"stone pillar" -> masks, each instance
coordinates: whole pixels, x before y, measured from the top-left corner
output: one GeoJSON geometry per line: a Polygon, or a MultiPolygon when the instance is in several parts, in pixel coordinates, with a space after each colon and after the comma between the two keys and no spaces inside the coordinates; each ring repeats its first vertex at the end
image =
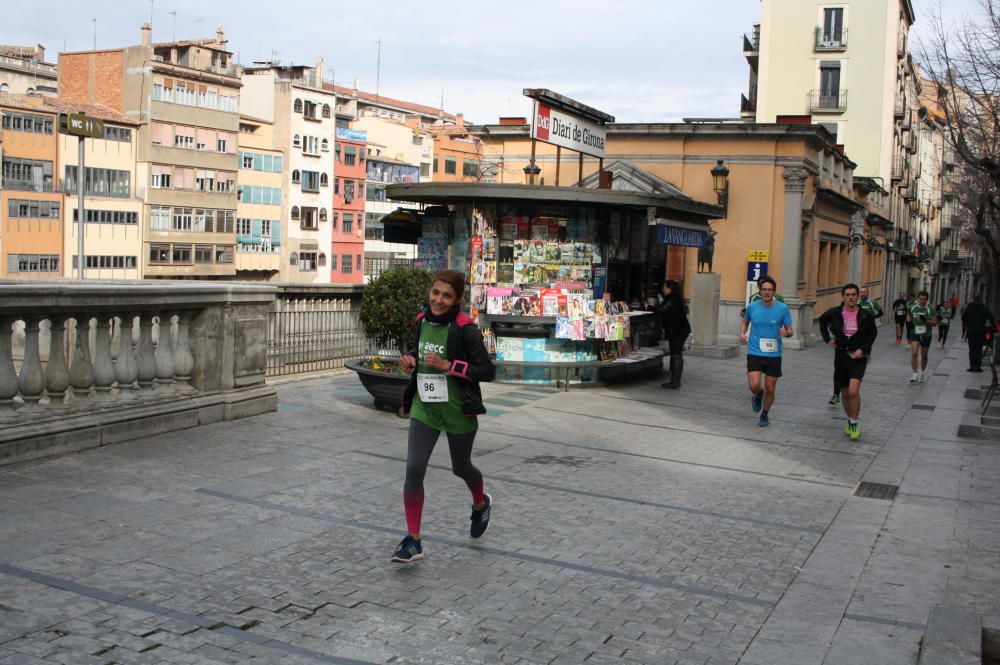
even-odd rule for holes
{"type": "Polygon", "coordinates": [[[696,273],[692,279],[692,288],[690,305],[692,330],[694,337],[691,355],[721,358],[734,357],[738,352],[738,344],[720,344],[718,340],[721,284],[721,275],[716,273],[696,273]]]}
{"type": "Polygon", "coordinates": [[[852,214],[850,230],[851,241],[849,246],[848,267],[848,281],[857,284],[861,287],[863,260],[864,254],[866,250],[866,246],[863,240],[864,236],[864,225],[868,213],[864,210],[859,210],[852,214]],[[861,241],[857,241],[856,238],[861,238],[861,241]]]}
{"type": "Polygon", "coordinates": [[[793,296],[797,293],[797,287],[800,258],[799,254],[802,230],[802,204],[807,180],[809,176],[808,171],[802,167],[785,167],[783,175],[785,182],[785,204],[781,272],[777,279],[780,293],[793,296]]]}

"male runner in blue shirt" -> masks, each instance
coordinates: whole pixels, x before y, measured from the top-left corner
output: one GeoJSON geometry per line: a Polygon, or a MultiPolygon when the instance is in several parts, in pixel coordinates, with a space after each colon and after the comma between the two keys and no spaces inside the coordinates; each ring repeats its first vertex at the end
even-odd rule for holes
{"type": "Polygon", "coordinates": [[[740,340],[748,343],[747,368],[748,383],[752,396],[752,409],[760,414],[758,426],[764,427],[769,425],[768,413],[773,403],[778,379],[781,375],[782,337],[789,337],[793,335],[792,320],[788,307],[782,302],[775,300],[776,282],[771,276],[765,276],[760,282],[759,291],[761,299],[748,305],[741,328],[740,340]],[[762,374],[764,378],[764,387],[760,386],[762,374]]]}

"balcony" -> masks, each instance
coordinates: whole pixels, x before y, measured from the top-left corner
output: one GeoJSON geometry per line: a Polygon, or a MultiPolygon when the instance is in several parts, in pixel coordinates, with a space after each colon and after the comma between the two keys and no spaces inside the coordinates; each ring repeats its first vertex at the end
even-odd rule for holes
{"type": "Polygon", "coordinates": [[[846,110],[846,106],[847,90],[811,90],[809,94],[808,106],[810,112],[818,112],[839,113],[846,110]]]}
{"type": "Polygon", "coordinates": [[[847,29],[828,31],[821,26],[815,27],[815,36],[814,49],[818,52],[833,52],[846,50],[847,46],[847,29]]]}
{"type": "Polygon", "coordinates": [[[900,119],[904,117],[907,105],[906,104],[906,99],[905,94],[897,93],[894,102],[894,118],[900,119]]]}
{"type": "Polygon", "coordinates": [[[750,98],[741,94],[741,109],[740,107],[741,116],[747,117],[751,117],[755,116],[757,107],[757,101],[755,95],[750,98]]]}
{"type": "Polygon", "coordinates": [[[904,57],[906,53],[906,46],[907,36],[905,31],[901,28],[898,34],[897,39],[897,56],[900,58],[904,57]]]}
{"type": "Polygon", "coordinates": [[[948,250],[942,253],[941,260],[943,263],[956,264],[960,263],[961,261],[958,250],[951,249],[953,250],[948,250]]]}
{"type": "Polygon", "coordinates": [[[897,157],[892,164],[891,179],[895,181],[902,180],[906,174],[909,166],[909,163],[907,159],[901,157],[897,157]]]}
{"type": "Polygon", "coordinates": [[[753,69],[756,69],[759,56],[760,28],[760,24],[755,24],[750,35],[743,34],[743,54],[753,69]]]}

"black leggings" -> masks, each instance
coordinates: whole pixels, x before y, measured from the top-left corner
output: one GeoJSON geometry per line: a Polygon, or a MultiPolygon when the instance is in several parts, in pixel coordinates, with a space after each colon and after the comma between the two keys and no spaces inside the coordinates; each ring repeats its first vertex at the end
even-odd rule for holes
{"type": "MultiPolygon", "coordinates": [[[[423,482],[431,455],[441,433],[442,432],[412,418],[409,422],[408,447],[404,491],[415,492],[423,492],[423,482]]],[[[472,464],[471,459],[472,449],[476,431],[465,434],[447,433],[453,473],[464,480],[469,487],[482,487],[483,478],[479,469],[472,464]]]]}
{"type": "Polygon", "coordinates": [[[947,338],[949,329],[949,326],[938,326],[938,333],[939,331],[938,340],[939,342],[946,343],[947,338]]]}

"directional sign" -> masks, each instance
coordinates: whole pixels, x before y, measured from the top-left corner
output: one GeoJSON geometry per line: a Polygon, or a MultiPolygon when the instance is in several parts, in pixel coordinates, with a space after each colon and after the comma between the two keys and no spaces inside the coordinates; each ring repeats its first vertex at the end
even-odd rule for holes
{"type": "Polygon", "coordinates": [[[103,120],[91,117],[81,114],[70,113],[68,114],[60,114],[59,129],[61,133],[83,137],[96,138],[104,138],[105,134],[104,129],[103,120]]]}

